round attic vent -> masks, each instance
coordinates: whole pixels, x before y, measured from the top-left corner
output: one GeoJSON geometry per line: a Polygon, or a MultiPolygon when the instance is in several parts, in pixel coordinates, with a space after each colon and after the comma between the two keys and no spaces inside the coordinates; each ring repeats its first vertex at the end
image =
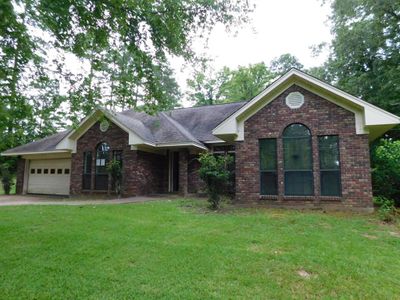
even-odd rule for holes
{"type": "Polygon", "coordinates": [[[100,128],[101,132],[106,132],[108,130],[109,126],[109,122],[105,119],[101,121],[100,124],[100,128]]]}
{"type": "Polygon", "coordinates": [[[286,105],[291,108],[293,109],[300,108],[304,103],[304,96],[299,92],[291,92],[286,98],[286,105]]]}

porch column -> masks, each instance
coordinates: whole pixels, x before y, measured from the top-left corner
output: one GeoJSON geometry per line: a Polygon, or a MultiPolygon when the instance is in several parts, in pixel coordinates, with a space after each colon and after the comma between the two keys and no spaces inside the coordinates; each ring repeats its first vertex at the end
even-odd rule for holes
{"type": "Polygon", "coordinates": [[[184,196],[188,196],[188,152],[185,148],[185,150],[181,150],[179,153],[179,193],[184,196]]]}

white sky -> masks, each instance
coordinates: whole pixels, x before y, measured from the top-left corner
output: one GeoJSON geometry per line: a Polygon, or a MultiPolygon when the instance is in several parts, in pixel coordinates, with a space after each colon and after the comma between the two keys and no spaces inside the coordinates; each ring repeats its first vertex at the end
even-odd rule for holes
{"type": "MultiPolygon", "coordinates": [[[[226,33],[224,26],[217,26],[211,33],[207,47],[200,41],[195,41],[194,50],[198,53],[203,53],[214,59],[213,69],[218,70],[224,66],[235,68],[240,65],[246,65],[264,61],[267,65],[274,58],[286,53],[294,54],[306,68],[321,65],[327,58],[326,51],[316,58],[312,56],[311,46],[325,42],[329,43],[332,38],[329,27],[328,18],[330,11],[329,5],[322,6],[322,0],[249,0],[257,6],[251,16],[251,22],[238,29],[238,34],[226,33]]],[[[177,80],[184,93],[186,84],[186,80],[190,75],[190,68],[182,68],[183,63],[182,59],[172,59],[172,65],[176,73],[177,80]]]]}

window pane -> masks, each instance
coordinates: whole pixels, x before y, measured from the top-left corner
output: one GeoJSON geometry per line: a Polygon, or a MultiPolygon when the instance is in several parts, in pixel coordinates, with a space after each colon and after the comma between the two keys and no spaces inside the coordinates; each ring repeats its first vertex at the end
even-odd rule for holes
{"type": "Polygon", "coordinates": [[[35,169],[31,169],[31,174],[35,174],[35,169]]]}
{"type": "Polygon", "coordinates": [[[310,130],[305,126],[297,123],[298,124],[292,124],[285,128],[283,135],[285,137],[306,137],[311,136],[310,130]]]}
{"type": "Polygon", "coordinates": [[[284,138],[283,143],[284,141],[284,166],[285,170],[312,170],[312,159],[311,142],[311,138],[292,138],[288,139],[284,138]]]}
{"type": "Polygon", "coordinates": [[[285,171],[285,195],[297,195],[301,196],[306,195],[313,195],[313,175],[312,171],[285,171]]]}
{"type": "Polygon", "coordinates": [[[121,167],[122,167],[123,158],[122,157],[122,150],[114,150],[113,153],[113,159],[119,162],[121,167]]]}
{"type": "Polygon", "coordinates": [[[108,163],[110,156],[110,148],[108,144],[106,143],[102,143],[98,145],[96,153],[96,174],[107,174],[107,170],[106,167],[108,163]]]}
{"type": "Polygon", "coordinates": [[[321,170],[328,169],[340,169],[339,153],[338,140],[338,136],[322,136],[320,137],[319,138],[319,148],[320,164],[320,168],[321,170]]]}
{"type": "Polygon", "coordinates": [[[275,171],[277,167],[277,162],[276,143],[276,139],[260,139],[259,142],[260,148],[259,152],[260,158],[260,170],[273,170],[275,171]]]}
{"type": "Polygon", "coordinates": [[[261,183],[261,194],[264,195],[276,195],[278,194],[277,187],[277,173],[275,172],[261,172],[260,185],[261,183]]]}
{"type": "Polygon", "coordinates": [[[340,171],[321,171],[321,195],[326,196],[340,196],[341,194],[341,188],[340,171]]]}
{"type": "Polygon", "coordinates": [[[89,151],[84,153],[84,174],[91,174],[92,164],[92,153],[89,151]]]}

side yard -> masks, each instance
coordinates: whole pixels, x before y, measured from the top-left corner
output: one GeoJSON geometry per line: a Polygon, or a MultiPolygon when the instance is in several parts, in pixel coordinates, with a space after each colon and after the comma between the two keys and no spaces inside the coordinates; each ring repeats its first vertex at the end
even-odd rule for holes
{"type": "Polygon", "coordinates": [[[182,200],[162,201],[119,205],[57,206],[28,206],[0,207],[0,298],[7,299],[31,298],[73,299],[170,298],[196,299],[239,298],[359,298],[392,299],[397,297],[400,284],[400,227],[396,225],[383,225],[372,215],[366,215],[261,209],[229,209],[219,213],[209,212],[204,209],[205,201],[182,200]]]}

